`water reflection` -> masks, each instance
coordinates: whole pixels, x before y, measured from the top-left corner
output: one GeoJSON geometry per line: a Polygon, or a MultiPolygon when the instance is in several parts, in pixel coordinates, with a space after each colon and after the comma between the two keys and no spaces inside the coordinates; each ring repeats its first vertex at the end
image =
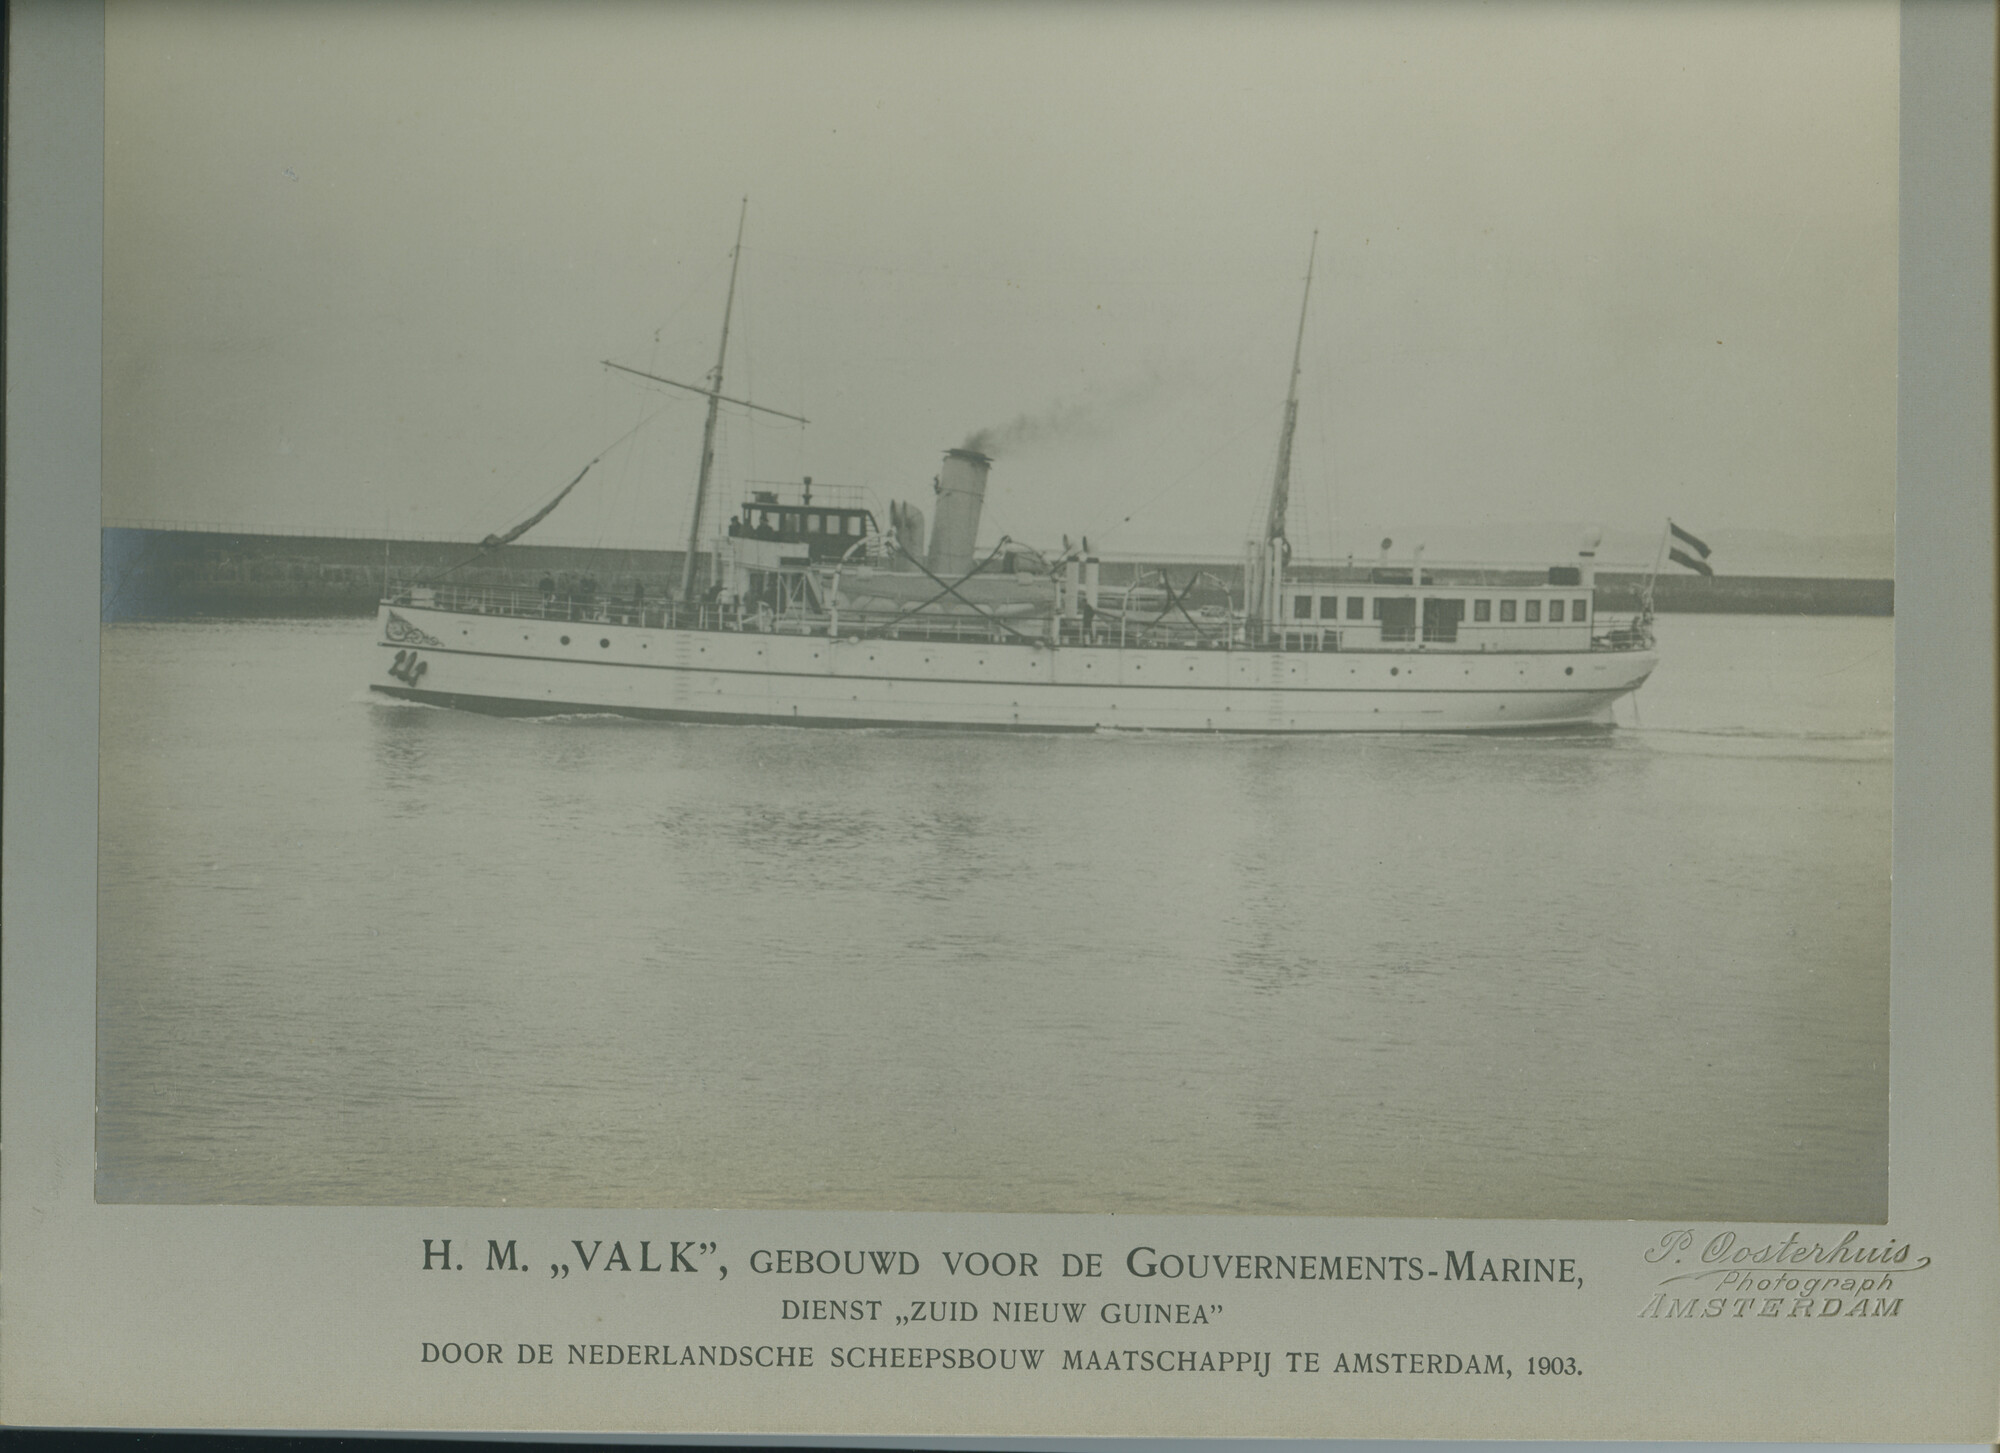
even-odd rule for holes
{"type": "MultiPolygon", "coordinates": [[[[1285,1212],[1868,1217],[1880,1207],[1886,1120],[1887,758],[1856,759],[1851,743],[1879,729],[1879,660],[1834,678],[1867,698],[1792,722],[1782,755],[1734,744],[1780,739],[1783,662],[1757,703],[1664,697],[1645,731],[1497,738],[1029,738],[668,726],[593,718],[537,722],[357,703],[327,654],[344,636],[285,626],[106,634],[100,1012],[100,1194],[120,1198],[734,1205],[1285,1212]]],[[[1708,648],[1736,675],[1728,631],[1712,627],[1708,648]]]]}

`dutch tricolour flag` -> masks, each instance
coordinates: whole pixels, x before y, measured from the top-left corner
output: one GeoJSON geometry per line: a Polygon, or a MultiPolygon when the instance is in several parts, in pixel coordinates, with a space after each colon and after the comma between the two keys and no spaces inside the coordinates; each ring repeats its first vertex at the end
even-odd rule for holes
{"type": "Polygon", "coordinates": [[[1681,565],[1696,571],[1705,576],[1713,576],[1714,572],[1706,561],[1711,552],[1710,547],[1694,535],[1669,521],[1670,535],[1688,546],[1696,553],[1692,555],[1678,548],[1670,548],[1668,558],[1681,565]]]}

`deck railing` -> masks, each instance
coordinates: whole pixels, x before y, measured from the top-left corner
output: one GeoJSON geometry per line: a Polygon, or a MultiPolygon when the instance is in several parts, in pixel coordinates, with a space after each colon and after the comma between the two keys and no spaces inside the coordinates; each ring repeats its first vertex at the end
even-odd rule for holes
{"type": "MultiPolygon", "coordinates": [[[[834,615],[737,603],[588,598],[506,587],[441,585],[397,588],[386,600],[390,607],[430,608],[456,613],[647,628],[766,633],[968,643],[1030,642],[1149,649],[1191,649],[1329,652],[1408,647],[1417,637],[1416,627],[1383,627],[1378,633],[1331,627],[1272,630],[1267,640],[1253,644],[1241,621],[1134,621],[1099,613],[1089,622],[1056,616],[998,618],[975,613],[903,615],[843,610],[834,615]]],[[[1652,644],[1643,616],[1606,616],[1595,619],[1589,644],[1592,650],[1633,650],[1652,644]]],[[[1449,643],[1443,632],[1424,631],[1425,640],[1449,643]]]]}

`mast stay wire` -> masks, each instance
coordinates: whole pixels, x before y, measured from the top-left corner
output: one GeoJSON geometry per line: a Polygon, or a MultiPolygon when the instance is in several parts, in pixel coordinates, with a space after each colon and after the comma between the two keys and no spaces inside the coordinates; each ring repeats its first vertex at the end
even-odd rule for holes
{"type": "MultiPolygon", "coordinates": [[[[690,288],[651,332],[649,362],[657,365],[663,334],[680,315],[688,311],[726,261],[726,257],[714,264],[700,281],[690,288]]],[[[472,520],[490,526],[499,513],[502,495],[527,486],[519,473],[499,477],[470,512],[472,520]]],[[[588,411],[604,410],[601,391],[598,399],[578,404],[526,457],[531,460],[549,450],[588,411]]],[[[616,442],[621,443],[664,411],[665,405],[646,414],[643,400],[638,407],[642,417],[616,442]]],[[[619,474],[621,497],[635,463],[629,453],[622,458],[619,474]]],[[[515,520],[523,506],[508,501],[503,520],[515,520]]],[[[601,544],[605,540],[602,521],[592,538],[601,544]]],[[[599,458],[616,448],[615,444],[597,452],[599,458]]],[[[482,536],[499,532],[490,528],[479,530],[482,536]]],[[[536,484],[534,498],[539,498],[542,485],[536,484]]]]}
{"type": "MultiPolygon", "coordinates": [[[[483,537],[512,522],[534,501],[540,499],[547,483],[528,474],[535,461],[577,431],[586,414],[601,412],[602,404],[595,399],[579,403],[546,433],[541,443],[517,459],[515,467],[495,480],[483,493],[478,504],[466,514],[483,537]]],[[[657,415],[658,410],[644,418],[616,442],[620,442],[657,415]]],[[[615,443],[595,452],[599,457],[616,447],[615,443]]]]}
{"type": "Polygon", "coordinates": [[[1328,557],[1336,560],[1339,556],[1341,517],[1338,491],[1339,478],[1327,437],[1326,410],[1315,410],[1316,434],[1320,449],[1321,488],[1325,495],[1329,513],[1328,542],[1328,557]]]}
{"type": "MultiPolygon", "coordinates": [[[[595,548],[612,548],[611,532],[615,521],[628,518],[627,509],[643,451],[635,449],[620,456],[619,466],[613,473],[592,540],[595,548]]],[[[637,569],[631,532],[623,530],[620,534],[626,571],[633,572],[637,569]]],[[[648,357],[649,369],[656,371],[666,322],[653,329],[652,344],[648,357]]],[[[634,413],[645,415],[646,403],[643,395],[634,398],[634,413]]],[[[602,377],[599,385],[608,395],[613,383],[608,377],[602,377]]]]}
{"type": "MultiPolygon", "coordinates": [[[[657,374],[661,355],[664,349],[664,334],[688,312],[697,300],[709,295],[712,283],[730,260],[726,254],[712,263],[705,273],[682,290],[680,298],[652,328],[647,345],[647,373],[657,374]]],[[[610,522],[619,517],[628,497],[633,474],[639,469],[639,460],[628,455],[621,473],[616,498],[609,503],[593,540],[600,548],[607,544],[610,522]]]]}
{"type": "MultiPolygon", "coordinates": [[[[1326,533],[1325,559],[1339,559],[1342,524],[1340,490],[1341,474],[1329,434],[1329,420],[1332,401],[1341,396],[1333,386],[1335,363],[1331,338],[1325,336],[1335,330],[1328,328],[1316,336],[1315,363],[1319,378],[1323,381],[1316,393],[1323,405],[1313,410],[1314,431],[1318,444],[1319,495],[1325,507],[1324,529],[1326,533]]],[[[1305,554],[1313,554],[1312,542],[1308,539],[1305,554]]]]}
{"type": "Polygon", "coordinates": [[[661,409],[643,419],[602,449],[545,505],[524,522],[513,527],[503,534],[490,532],[471,555],[446,568],[443,574],[452,573],[494,549],[511,543],[545,518],[580,484],[585,476],[608,454],[631,438],[667,406],[663,405],[661,409]]]}
{"type": "MultiPolygon", "coordinates": [[[[1069,277],[1025,279],[1015,274],[980,274],[956,268],[931,268],[887,265],[877,262],[864,262],[823,254],[811,254],[746,244],[744,250],[802,265],[857,273],[902,274],[944,277],[959,281],[995,282],[1015,286],[1024,281],[1103,287],[1147,288],[1165,286],[1151,281],[1126,277],[1096,278],[1069,277]]],[[[1109,537],[1149,506],[1182,484],[1259,420],[1225,437],[1217,448],[1162,486],[1138,498],[1132,508],[1124,509],[1120,500],[1110,501],[1084,532],[1094,537],[1109,537]],[[1123,509],[1122,517],[1109,526],[1101,522],[1112,512],[1123,509]]],[[[1263,329],[1245,329],[1241,342],[1226,361],[1231,372],[1246,354],[1269,343],[1263,329]]],[[[1164,444],[1154,447],[1153,455],[1164,449],[1164,444]]]]}
{"type": "MultiPolygon", "coordinates": [[[[1086,532],[1094,538],[1109,538],[1150,507],[1185,484],[1253,428],[1268,426],[1270,411],[1258,409],[1250,420],[1221,439],[1213,448],[1162,485],[1135,500],[1127,508],[1124,498],[1112,500],[1099,514],[1086,532]],[[1115,522],[1105,525],[1104,520],[1116,510],[1120,516],[1115,522]]],[[[1269,345],[1266,329],[1245,325],[1239,345],[1222,364],[1224,377],[1240,376],[1242,359],[1254,351],[1269,345]]],[[[1265,502],[1260,493],[1254,500],[1256,520],[1261,523],[1265,502]]],[[[1154,458],[1166,447],[1163,440],[1148,453],[1154,458]]],[[[1254,522],[1243,537],[1248,540],[1258,531],[1254,522]]]]}
{"type": "MultiPolygon", "coordinates": [[[[1112,538],[1146,509],[1181,487],[1210,465],[1212,461],[1254,428],[1268,425],[1268,415],[1261,413],[1245,423],[1218,442],[1215,446],[1161,486],[1133,503],[1120,518],[1108,525],[1094,524],[1085,532],[1100,540],[1112,538]]],[[[1108,509],[1119,509],[1121,504],[1114,502],[1108,509]]],[[[1257,507],[1257,514],[1262,514],[1261,502],[1257,507]]]]}
{"type": "MultiPolygon", "coordinates": [[[[632,474],[637,465],[633,450],[622,455],[609,483],[604,513],[589,537],[599,549],[609,544],[609,520],[628,497],[632,474]]],[[[651,332],[648,351],[649,368],[657,369],[665,331],[691,307],[726,262],[727,258],[716,261],[701,280],[684,292],[681,299],[651,332]]],[[[648,413],[642,400],[638,407],[640,416],[633,425],[593,457],[593,466],[680,400],[670,397],[648,413]]],[[[493,520],[500,497],[514,488],[514,482],[503,477],[486,490],[472,517],[486,524],[493,520]]],[[[545,453],[567,429],[561,428],[551,431],[529,457],[545,453]]],[[[572,410],[567,420],[570,425],[587,409],[603,409],[603,403],[585,403],[572,410]]],[[[512,521],[519,513],[519,506],[508,508],[505,518],[512,521]]],[[[487,538],[503,532],[493,528],[480,531],[487,538]]],[[[582,481],[580,473],[571,488],[582,481]]]]}

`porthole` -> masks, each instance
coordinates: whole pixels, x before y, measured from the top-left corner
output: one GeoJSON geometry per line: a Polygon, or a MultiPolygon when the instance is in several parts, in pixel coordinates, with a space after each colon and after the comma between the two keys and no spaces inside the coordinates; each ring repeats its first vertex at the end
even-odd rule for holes
{"type": "Polygon", "coordinates": [[[1574,672],[1574,667],[1566,667],[1565,672],[1566,676],[1573,676],[1574,672]]]}
{"type": "Polygon", "coordinates": [[[609,638],[600,638],[600,648],[608,648],[610,644],[609,638]]]}
{"type": "Polygon", "coordinates": [[[1399,668],[1396,667],[1392,667],[1390,673],[1392,677],[1399,675],[1399,668]]]}
{"type": "Polygon", "coordinates": [[[570,644],[571,638],[566,635],[560,636],[560,643],[566,646],[570,644]]]}

